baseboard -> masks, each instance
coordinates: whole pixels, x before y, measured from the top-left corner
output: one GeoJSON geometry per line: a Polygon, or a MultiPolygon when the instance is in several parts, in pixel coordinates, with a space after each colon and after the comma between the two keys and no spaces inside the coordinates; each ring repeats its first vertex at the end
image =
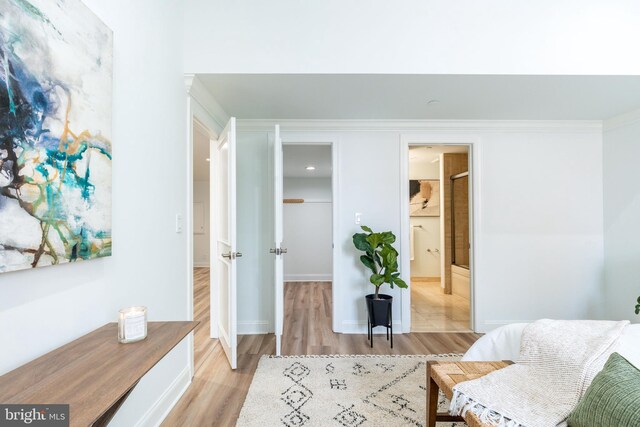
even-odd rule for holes
{"type": "Polygon", "coordinates": [[[265,321],[239,321],[237,327],[237,331],[238,335],[255,335],[273,333],[274,331],[271,322],[265,321]]]}
{"type": "Polygon", "coordinates": [[[193,267],[198,268],[208,268],[210,267],[210,263],[205,261],[199,261],[201,262],[195,261],[194,260],[193,267]]]}
{"type": "Polygon", "coordinates": [[[187,365],[160,397],[143,416],[136,424],[136,427],[155,427],[159,426],[182,396],[191,383],[190,368],[187,365]]]}
{"type": "Polygon", "coordinates": [[[422,282],[440,282],[442,278],[438,277],[428,277],[416,276],[412,276],[410,280],[413,282],[413,281],[422,282]]]}
{"type": "Polygon", "coordinates": [[[333,279],[332,274],[298,274],[294,275],[293,274],[289,275],[284,275],[284,282],[309,282],[330,281],[333,279]]]}
{"type": "MultiPolygon", "coordinates": [[[[350,334],[367,334],[367,322],[355,321],[342,321],[342,329],[341,333],[350,334]]],[[[394,334],[402,334],[402,323],[399,321],[393,323],[394,334]]],[[[386,328],[380,327],[374,328],[374,334],[386,334],[386,328]]]]}

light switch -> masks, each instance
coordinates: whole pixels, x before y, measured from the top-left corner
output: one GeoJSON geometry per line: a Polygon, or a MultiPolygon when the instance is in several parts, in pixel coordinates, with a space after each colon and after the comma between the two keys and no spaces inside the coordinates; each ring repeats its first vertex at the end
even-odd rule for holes
{"type": "Polygon", "coordinates": [[[356,225],[360,225],[361,224],[361,220],[362,214],[360,213],[355,213],[355,223],[356,225]]]}
{"type": "Polygon", "coordinates": [[[175,221],[175,229],[176,233],[182,233],[183,229],[183,218],[181,214],[176,214],[175,221]]]}

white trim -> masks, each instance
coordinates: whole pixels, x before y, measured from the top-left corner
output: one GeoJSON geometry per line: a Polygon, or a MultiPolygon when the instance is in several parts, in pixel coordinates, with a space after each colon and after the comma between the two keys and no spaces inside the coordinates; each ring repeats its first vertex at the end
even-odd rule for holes
{"type": "Polygon", "coordinates": [[[603,121],[603,131],[607,132],[614,129],[631,125],[640,121],[640,108],[617,116],[612,117],[608,119],[603,121]]]}
{"type": "Polygon", "coordinates": [[[289,275],[285,275],[284,282],[321,282],[332,281],[333,274],[291,274],[289,275]]]}
{"type": "Polygon", "coordinates": [[[237,325],[238,327],[237,331],[238,335],[257,335],[273,333],[274,329],[270,321],[239,321],[237,325]]]}
{"type": "MultiPolygon", "coordinates": [[[[304,131],[300,133],[289,130],[286,126],[280,125],[281,137],[283,145],[330,145],[332,154],[332,236],[333,247],[332,254],[332,279],[328,279],[332,281],[332,301],[338,301],[342,300],[342,293],[340,287],[340,275],[336,274],[339,268],[338,262],[340,254],[340,246],[339,242],[340,232],[338,219],[340,214],[339,207],[340,175],[339,177],[339,155],[340,139],[338,134],[324,133],[325,132],[315,133],[304,131]],[[282,131],[283,127],[286,131],[282,131]]],[[[338,304],[333,303],[332,306],[332,330],[336,333],[343,333],[342,326],[337,308],[338,304]]],[[[291,123],[289,120],[283,123],[291,123]]],[[[274,123],[277,121],[268,121],[274,123]]]]}
{"type": "MultiPolygon", "coordinates": [[[[479,170],[476,166],[479,158],[478,151],[480,137],[470,135],[456,135],[424,134],[418,135],[400,134],[400,198],[399,202],[401,223],[400,232],[400,254],[410,254],[410,245],[408,237],[410,232],[410,220],[407,203],[409,197],[407,184],[409,175],[409,163],[408,150],[410,145],[464,145],[469,147],[469,165],[471,210],[469,222],[471,246],[470,251],[470,330],[476,330],[475,287],[477,272],[475,257],[477,250],[478,234],[474,226],[479,220],[479,199],[478,194],[479,170]]],[[[404,334],[411,332],[411,293],[409,289],[401,293],[401,316],[404,334]]],[[[410,257],[401,255],[401,272],[403,279],[410,284],[410,257]]],[[[441,232],[441,242],[444,237],[441,232]]],[[[444,272],[440,275],[444,279],[444,272]]]]}
{"type": "MultiPolygon", "coordinates": [[[[194,312],[193,290],[194,292],[193,273],[194,260],[193,247],[194,243],[193,230],[193,131],[194,125],[206,130],[211,139],[217,139],[217,134],[225,127],[220,125],[228,116],[194,74],[186,74],[184,80],[186,95],[186,114],[187,118],[186,139],[187,156],[186,179],[187,184],[186,193],[186,205],[184,219],[186,238],[186,247],[185,254],[188,268],[186,280],[187,286],[187,320],[193,320],[194,312]]],[[[193,333],[187,338],[190,377],[194,375],[195,371],[194,360],[194,342],[193,333]]],[[[216,322],[211,322],[211,328],[210,336],[215,339],[218,333],[216,322]]],[[[216,295],[212,280],[210,293],[212,300],[216,295]]],[[[215,306],[211,305],[211,310],[215,306]]]]}
{"type": "Polygon", "coordinates": [[[193,266],[193,267],[198,268],[210,268],[210,262],[208,261],[194,261],[193,266]]]}
{"type": "Polygon", "coordinates": [[[189,368],[185,367],[158,399],[145,413],[135,425],[137,427],[154,427],[159,426],[179,400],[183,395],[191,383],[191,377],[189,368]]]}
{"type": "Polygon", "coordinates": [[[564,132],[592,132],[602,129],[602,121],[598,120],[273,120],[244,119],[238,121],[238,129],[245,131],[270,131],[276,123],[291,131],[396,131],[400,132],[407,131],[449,131],[454,130],[470,132],[484,131],[515,132],[551,132],[555,133],[564,132]]]}
{"type": "MultiPolygon", "coordinates": [[[[193,248],[194,244],[193,229],[193,206],[193,148],[194,144],[193,125],[194,127],[193,103],[192,99],[187,93],[186,102],[187,125],[186,134],[186,144],[187,148],[186,163],[186,180],[187,184],[186,195],[186,209],[184,219],[186,238],[186,248],[185,252],[187,269],[186,285],[187,295],[187,320],[193,320],[194,316],[194,292],[193,263],[194,259],[193,248]]],[[[194,352],[194,339],[191,333],[187,341],[190,379],[195,375],[194,352]]]]}
{"type": "MultiPolygon", "coordinates": [[[[342,333],[347,334],[367,334],[367,322],[350,320],[343,320],[342,323],[342,333]]],[[[403,334],[402,322],[394,321],[392,322],[394,331],[394,335],[403,334]]],[[[386,334],[386,328],[378,327],[374,329],[374,334],[379,335],[386,334]]]]}
{"type": "MultiPolygon", "coordinates": [[[[218,129],[215,130],[219,133],[225,127],[230,118],[230,117],[218,103],[198,77],[194,74],[185,74],[185,84],[188,94],[204,108],[209,116],[214,120],[217,125],[218,129]]],[[[206,122],[205,126],[210,126],[206,122]]],[[[213,127],[211,131],[217,127],[213,127]]]]}

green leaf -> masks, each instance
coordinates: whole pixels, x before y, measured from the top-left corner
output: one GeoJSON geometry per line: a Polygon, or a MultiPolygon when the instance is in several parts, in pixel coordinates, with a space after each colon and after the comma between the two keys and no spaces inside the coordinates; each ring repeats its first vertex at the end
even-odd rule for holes
{"type": "Polygon", "coordinates": [[[353,241],[355,248],[366,253],[360,256],[361,262],[373,273],[370,277],[370,282],[376,286],[376,293],[378,292],[378,288],[385,283],[389,284],[392,289],[395,285],[401,288],[408,288],[407,284],[400,278],[398,259],[399,255],[398,251],[392,246],[396,241],[396,236],[390,231],[375,233],[368,226],[361,226],[361,229],[369,234],[359,233],[353,234],[353,241]]]}
{"type": "Polygon", "coordinates": [[[366,252],[371,252],[374,250],[373,249],[367,240],[367,235],[363,233],[357,233],[353,235],[353,241],[354,245],[358,250],[366,252]]]}
{"type": "Polygon", "coordinates": [[[384,279],[385,283],[393,284],[393,280],[392,273],[388,270],[386,270],[384,274],[384,279]]]}
{"type": "Polygon", "coordinates": [[[376,286],[381,286],[384,282],[384,276],[383,276],[379,274],[373,274],[370,278],[370,282],[376,286]]]}
{"type": "Polygon", "coordinates": [[[378,233],[375,233],[367,235],[366,239],[367,241],[373,249],[376,249],[382,242],[381,235],[378,233]]]}
{"type": "Polygon", "coordinates": [[[382,266],[382,260],[381,260],[379,251],[374,251],[376,252],[372,252],[371,255],[375,254],[375,259],[378,265],[381,266],[382,266]]]}
{"type": "Polygon", "coordinates": [[[394,278],[394,284],[401,288],[408,288],[408,285],[403,280],[398,277],[399,278],[394,278]]]}
{"type": "Polygon", "coordinates": [[[373,260],[370,256],[366,255],[362,255],[360,258],[361,262],[375,274],[377,273],[376,267],[373,260]]]}
{"type": "Polygon", "coordinates": [[[382,240],[383,243],[387,244],[391,244],[395,242],[396,241],[396,237],[392,232],[388,231],[389,232],[384,232],[380,233],[382,240]]]}
{"type": "Polygon", "coordinates": [[[383,261],[383,266],[387,266],[391,265],[395,261],[397,257],[394,248],[389,245],[385,244],[380,251],[380,255],[383,261]]]}

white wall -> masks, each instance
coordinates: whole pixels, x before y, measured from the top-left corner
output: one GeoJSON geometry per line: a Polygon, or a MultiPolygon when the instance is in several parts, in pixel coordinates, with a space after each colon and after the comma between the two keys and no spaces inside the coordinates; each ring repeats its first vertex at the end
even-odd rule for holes
{"type": "Polygon", "coordinates": [[[284,181],[283,194],[284,198],[303,198],[307,201],[331,202],[332,196],[331,178],[285,178],[284,181]]]}
{"type": "MultiPolygon", "coordinates": [[[[400,185],[400,154],[401,139],[416,143],[427,141],[458,142],[466,141],[474,144],[473,158],[475,223],[475,329],[484,332],[503,324],[544,318],[603,318],[603,248],[602,129],[598,122],[487,122],[461,123],[449,122],[416,124],[403,122],[387,124],[388,130],[368,130],[369,123],[318,123],[307,130],[285,131],[297,125],[280,120],[284,139],[327,140],[329,134],[336,143],[338,161],[337,226],[338,238],[335,243],[338,249],[335,277],[340,281],[334,288],[338,331],[363,333],[367,329],[363,296],[374,290],[352,244],[351,236],[360,229],[354,222],[354,213],[362,212],[362,223],[378,230],[392,230],[399,238],[398,249],[402,243],[400,233],[400,185]]],[[[394,296],[394,321],[399,332],[401,324],[401,301],[399,290],[388,291],[394,296]]],[[[241,127],[248,128],[258,124],[241,120],[241,127]]],[[[263,152],[259,151],[252,157],[259,158],[263,152]]],[[[264,124],[266,133],[272,126],[264,124]]]]}
{"type": "Polygon", "coordinates": [[[220,0],[192,0],[187,4],[185,47],[185,67],[188,72],[217,73],[380,73],[413,74],[621,74],[636,75],[640,73],[640,56],[628,54],[636,50],[636,42],[640,37],[640,28],[637,24],[640,13],[640,3],[633,0],[567,0],[560,2],[553,0],[530,1],[526,0],[459,0],[455,2],[432,0],[405,0],[401,2],[370,0],[303,2],[298,0],[229,2],[220,0]],[[216,46],[215,54],[211,54],[210,46],[216,46]]]}
{"type": "Polygon", "coordinates": [[[204,234],[194,234],[194,266],[199,267],[208,267],[210,263],[210,186],[208,181],[193,181],[193,202],[196,203],[201,202],[204,206],[204,234]]]}
{"type": "Polygon", "coordinates": [[[474,201],[476,212],[475,283],[476,329],[484,331],[505,323],[543,318],[602,318],[603,256],[602,210],[603,206],[602,165],[602,138],[600,128],[589,131],[565,131],[559,130],[515,133],[493,132],[483,133],[474,156],[473,171],[476,189],[474,201]]]}
{"type": "MultiPolygon", "coordinates": [[[[0,375],[116,318],[120,307],[140,304],[148,306],[150,320],[185,320],[187,313],[186,279],[188,270],[185,253],[186,235],[175,233],[175,214],[186,212],[186,150],[177,149],[185,143],[185,95],[182,65],[179,59],[182,49],[181,2],[174,0],[159,3],[149,0],[133,2],[118,0],[109,2],[85,0],[86,4],[114,31],[113,168],[113,256],[109,258],[0,275],[0,341],[3,349],[0,353],[0,375]]],[[[112,421],[111,426],[134,426],[144,417],[148,425],[155,424],[179,390],[189,381],[187,348],[185,341],[145,376],[112,421]],[[153,406],[162,395],[166,405],[153,406]]]]}
{"type": "MultiPolygon", "coordinates": [[[[441,277],[441,252],[437,253],[436,250],[441,251],[440,234],[440,228],[441,217],[410,217],[410,225],[414,230],[414,259],[410,264],[411,271],[410,273],[411,277],[441,277]]],[[[440,162],[432,163],[419,158],[413,160],[410,155],[409,160],[409,180],[432,179],[439,180],[440,162]]]]}
{"type": "Polygon", "coordinates": [[[289,250],[284,259],[284,269],[285,281],[332,281],[332,223],[331,178],[284,178],[284,198],[304,199],[306,203],[298,204],[284,204],[284,238],[283,245],[289,250]]]}
{"type": "Polygon", "coordinates": [[[637,239],[640,235],[640,169],[637,164],[640,157],[640,110],[621,117],[615,118],[605,123],[604,142],[604,222],[606,305],[608,317],[612,319],[626,319],[638,322],[638,317],[634,313],[636,300],[640,294],[640,243],[637,239]]]}

